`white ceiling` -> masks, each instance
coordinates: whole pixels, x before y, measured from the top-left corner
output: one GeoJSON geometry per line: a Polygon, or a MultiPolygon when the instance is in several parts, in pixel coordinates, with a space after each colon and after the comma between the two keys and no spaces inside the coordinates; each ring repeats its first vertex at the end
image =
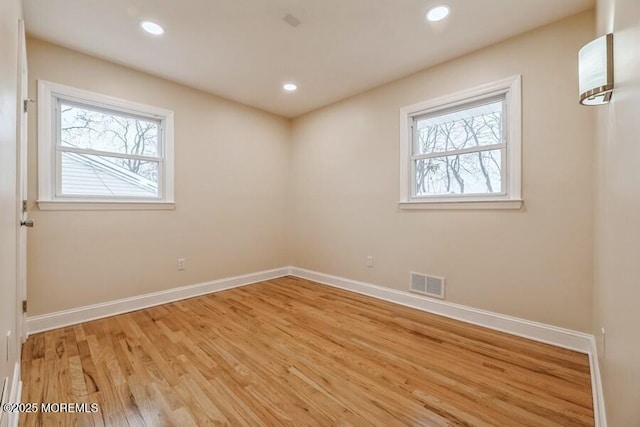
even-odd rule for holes
{"type": "Polygon", "coordinates": [[[287,117],[293,117],[525,31],[593,7],[593,0],[201,0],[25,0],[24,8],[27,31],[33,36],[156,75],[287,117]],[[436,25],[425,22],[424,16],[429,7],[440,3],[451,5],[452,15],[436,25]],[[141,19],[155,20],[166,28],[166,34],[157,38],[144,33],[138,25],[141,19]],[[294,93],[286,93],[280,88],[284,81],[295,81],[300,89],[294,93]],[[289,13],[302,22],[293,28],[282,19],[289,13]]]}

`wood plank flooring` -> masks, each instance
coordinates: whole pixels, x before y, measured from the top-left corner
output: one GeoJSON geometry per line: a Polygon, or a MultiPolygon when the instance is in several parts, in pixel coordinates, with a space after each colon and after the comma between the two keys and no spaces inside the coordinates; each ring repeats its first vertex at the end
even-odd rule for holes
{"type": "Polygon", "coordinates": [[[156,426],[223,425],[416,426],[581,426],[594,425],[588,356],[504,334],[292,277],[287,277],[34,335],[25,343],[22,358],[23,402],[59,402],[98,403],[100,410],[94,413],[31,413],[20,416],[21,426],[156,426]]]}

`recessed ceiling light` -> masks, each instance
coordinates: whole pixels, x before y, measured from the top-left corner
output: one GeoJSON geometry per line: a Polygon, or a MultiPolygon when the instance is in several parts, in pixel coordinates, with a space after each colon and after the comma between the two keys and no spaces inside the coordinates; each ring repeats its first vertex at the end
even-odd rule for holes
{"type": "Polygon", "coordinates": [[[160,35],[164,34],[165,31],[163,27],[156,23],[151,21],[141,21],[140,26],[148,33],[154,35],[160,35]]]}
{"type": "Polygon", "coordinates": [[[292,83],[286,83],[282,86],[285,91],[292,92],[296,91],[298,87],[297,86],[296,84],[292,83]]]}
{"type": "Polygon", "coordinates": [[[428,11],[426,15],[426,19],[431,22],[435,22],[440,21],[444,19],[448,16],[450,12],[450,8],[445,5],[440,5],[432,8],[428,11]]]}

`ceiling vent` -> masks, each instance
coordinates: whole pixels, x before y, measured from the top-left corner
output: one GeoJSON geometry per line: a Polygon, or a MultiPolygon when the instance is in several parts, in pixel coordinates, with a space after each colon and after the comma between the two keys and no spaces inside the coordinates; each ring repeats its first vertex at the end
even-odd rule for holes
{"type": "Polygon", "coordinates": [[[413,292],[441,299],[444,299],[445,291],[445,278],[417,273],[411,272],[410,279],[410,291],[413,292]]]}
{"type": "Polygon", "coordinates": [[[297,27],[301,22],[299,19],[289,13],[282,18],[283,20],[284,21],[292,27],[297,27]]]}

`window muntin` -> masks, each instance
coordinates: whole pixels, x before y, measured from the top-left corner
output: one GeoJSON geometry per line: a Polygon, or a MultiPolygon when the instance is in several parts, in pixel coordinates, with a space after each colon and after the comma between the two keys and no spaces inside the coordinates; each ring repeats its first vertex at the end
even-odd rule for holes
{"type": "Polygon", "coordinates": [[[154,176],[155,180],[148,179],[138,173],[132,172],[116,162],[123,159],[80,153],[62,151],[59,160],[60,166],[59,194],[63,197],[111,197],[134,198],[158,198],[159,188],[157,182],[159,162],[148,162],[140,161],[140,167],[145,170],[147,174],[154,176]]]}
{"type": "Polygon", "coordinates": [[[414,161],[415,181],[415,196],[420,197],[443,195],[482,194],[503,194],[502,161],[502,149],[479,151],[440,157],[431,157],[414,161]]]}
{"type": "Polygon", "coordinates": [[[161,120],[107,109],[101,109],[94,106],[75,103],[59,98],[60,126],[61,134],[59,140],[61,145],[84,149],[133,155],[159,157],[161,144],[160,138],[161,120]]]}
{"type": "Polygon", "coordinates": [[[517,209],[522,205],[521,192],[521,76],[514,76],[449,95],[404,107],[400,111],[400,208],[407,209],[517,209]]]}
{"type": "Polygon", "coordinates": [[[57,174],[60,178],[57,183],[56,193],[57,197],[96,197],[149,198],[156,199],[160,197],[160,174],[162,170],[162,120],[134,115],[57,98],[56,113],[57,128],[56,159],[57,174]]]}
{"type": "Polygon", "coordinates": [[[505,101],[504,94],[496,97],[458,107],[451,111],[442,111],[413,117],[412,148],[412,197],[422,197],[449,195],[503,194],[504,171],[505,129],[505,101]]]}
{"type": "Polygon", "coordinates": [[[38,203],[41,210],[87,210],[174,209],[174,165],[173,134],[174,112],[167,110],[42,80],[38,84],[38,203]]]}

